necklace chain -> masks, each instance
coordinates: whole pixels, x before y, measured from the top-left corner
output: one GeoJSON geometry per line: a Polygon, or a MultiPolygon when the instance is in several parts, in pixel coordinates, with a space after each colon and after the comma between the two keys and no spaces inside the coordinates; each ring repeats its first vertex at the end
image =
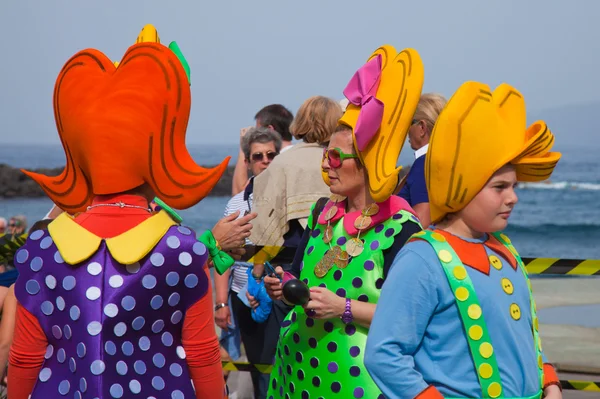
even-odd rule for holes
{"type": "Polygon", "coordinates": [[[119,201],[121,202],[112,203],[100,204],[92,205],[87,207],[87,211],[97,207],[107,206],[110,207],[128,208],[141,209],[147,211],[151,213],[152,211],[150,208],[141,206],[127,204],[123,202],[119,201]]]}

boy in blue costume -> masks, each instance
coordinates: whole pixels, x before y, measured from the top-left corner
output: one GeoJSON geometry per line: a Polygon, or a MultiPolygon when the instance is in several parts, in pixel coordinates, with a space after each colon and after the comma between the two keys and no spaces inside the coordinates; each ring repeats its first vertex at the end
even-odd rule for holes
{"type": "Polygon", "coordinates": [[[487,85],[468,81],[456,92],[440,115],[433,132],[426,161],[425,170],[431,210],[432,229],[417,233],[396,258],[382,292],[368,337],[365,359],[366,368],[387,398],[524,398],[562,398],[560,386],[555,370],[545,359],[539,337],[536,310],[526,269],[508,237],[497,233],[506,227],[508,218],[518,199],[514,189],[518,181],[542,181],[550,176],[560,157],[559,153],[549,152],[555,139],[543,121],[538,121],[526,129],[525,103],[521,94],[509,85],[503,83],[493,93],[487,85]]]}

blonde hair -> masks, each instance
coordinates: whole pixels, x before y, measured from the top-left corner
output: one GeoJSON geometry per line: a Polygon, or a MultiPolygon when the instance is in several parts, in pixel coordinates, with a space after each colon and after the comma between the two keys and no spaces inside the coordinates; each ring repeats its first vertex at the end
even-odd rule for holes
{"type": "Polygon", "coordinates": [[[426,93],[421,96],[414,116],[414,120],[419,121],[425,121],[427,129],[427,133],[430,135],[437,119],[447,102],[446,98],[440,94],[434,93],[426,93]]]}
{"type": "Polygon", "coordinates": [[[328,142],[336,128],[338,121],[342,115],[342,109],[339,103],[331,98],[320,96],[313,96],[305,101],[301,106],[298,111],[295,118],[290,126],[290,131],[294,137],[307,143],[317,143],[322,144],[328,142]]]}

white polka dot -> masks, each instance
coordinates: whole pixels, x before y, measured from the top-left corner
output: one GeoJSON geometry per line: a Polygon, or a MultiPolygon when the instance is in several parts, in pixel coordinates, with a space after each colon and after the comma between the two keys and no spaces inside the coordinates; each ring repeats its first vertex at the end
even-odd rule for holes
{"type": "Polygon", "coordinates": [[[52,237],[48,236],[41,240],[40,244],[40,248],[42,249],[46,249],[50,247],[53,243],[52,237]]]}
{"type": "Polygon", "coordinates": [[[119,275],[114,275],[109,278],[109,285],[113,288],[118,288],[122,286],[124,282],[123,277],[119,275]]]}
{"type": "Polygon", "coordinates": [[[40,371],[39,376],[39,378],[41,382],[45,382],[49,380],[52,374],[52,372],[50,368],[44,368],[40,371]]]}
{"type": "Polygon", "coordinates": [[[110,388],[110,390],[109,390],[112,397],[116,399],[120,399],[123,395],[123,389],[121,385],[119,384],[113,384],[110,388]]]}
{"type": "Polygon", "coordinates": [[[89,300],[93,301],[97,299],[101,296],[101,292],[100,288],[96,287],[91,287],[86,290],[86,296],[89,300]]]}
{"type": "Polygon", "coordinates": [[[150,261],[153,266],[158,267],[162,266],[164,263],[164,256],[161,254],[157,252],[157,253],[152,254],[150,258],[150,261]]]}
{"type": "Polygon", "coordinates": [[[167,239],[167,246],[172,249],[176,249],[179,248],[180,244],[180,241],[178,237],[174,236],[169,236],[167,239]]]}
{"type": "Polygon", "coordinates": [[[179,255],[179,261],[181,265],[185,266],[189,266],[192,262],[192,256],[187,252],[181,252],[179,255]]]}
{"type": "Polygon", "coordinates": [[[95,276],[99,275],[102,271],[102,266],[97,262],[92,262],[87,266],[87,270],[89,274],[95,276]]]}
{"type": "Polygon", "coordinates": [[[110,303],[111,304],[107,304],[104,308],[104,314],[109,317],[113,318],[116,317],[119,311],[117,305],[110,303]]]}
{"type": "Polygon", "coordinates": [[[34,257],[30,263],[30,269],[35,272],[37,272],[41,269],[43,265],[43,261],[41,257],[34,257]]]}
{"type": "Polygon", "coordinates": [[[56,263],[60,264],[64,263],[64,260],[61,255],[59,251],[56,251],[54,255],[54,259],[56,263]]]}
{"type": "Polygon", "coordinates": [[[37,241],[38,240],[44,235],[44,231],[42,230],[35,230],[35,231],[31,233],[28,237],[29,239],[37,241]]]}
{"type": "Polygon", "coordinates": [[[129,387],[131,391],[133,394],[137,394],[141,392],[141,385],[139,381],[135,380],[131,380],[129,383],[129,387]]]}
{"type": "Polygon", "coordinates": [[[55,277],[51,275],[47,275],[45,279],[45,283],[49,289],[55,289],[57,285],[57,281],[55,277]]]}
{"type": "Polygon", "coordinates": [[[65,290],[70,291],[76,286],[76,281],[75,277],[71,276],[67,276],[63,278],[63,280],[62,285],[65,290]]]}
{"type": "Polygon", "coordinates": [[[138,273],[140,269],[140,265],[139,262],[136,262],[136,263],[129,265],[126,266],[126,269],[129,273],[134,274],[138,273]]]}
{"type": "Polygon", "coordinates": [[[102,325],[100,322],[96,321],[93,321],[88,324],[87,329],[88,333],[92,336],[95,336],[99,334],[102,330],[102,325]]]}
{"type": "Polygon", "coordinates": [[[177,354],[180,359],[185,359],[186,357],[186,353],[183,347],[181,346],[177,346],[176,351],[177,354]]]}
{"type": "Polygon", "coordinates": [[[96,360],[91,364],[90,369],[91,373],[95,375],[99,375],[103,373],[104,372],[106,367],[104,362],[101,360],[96,360]]]}
{"type": "Polygon", "coordinates": [[[197,255],[202,256],[206,254],[206,248],[204,244],[198,241],[193,244],[193,252],[197,255]]]}
{"type": "Polygon", "coordinates": [[[119,337],[123,336],[126,332],[127,331],[127,327],[125,323],[124,322],[120,322],[114,326],[114,334],[119,337]]]}
{"type": "Polygon", "coordinates": [[[25,262],[26,262],[29,257],[29,253],[27,249],[26,249],[23,248],[18,250],[15,257],[16,261],[16,262],[21,264],[25,262]]]}

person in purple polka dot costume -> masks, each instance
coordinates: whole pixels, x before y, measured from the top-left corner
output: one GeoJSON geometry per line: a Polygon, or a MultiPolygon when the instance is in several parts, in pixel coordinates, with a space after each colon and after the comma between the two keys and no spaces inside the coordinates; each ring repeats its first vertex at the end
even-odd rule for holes
{"type": "Polygon", "coordinates": [[[88,49],[74,55],[67,63],[58,78],[54,96],[57,125],[67,157],[67,167],[61,176],[51,177],[29,173],[64,212],[48,225],[48,229],[34,231],[15,255],[15,264],[20,273],[14,290],[18,303],[15,339],[11,348],[9,382],[13,399],[70,398],[121,398],[222,399],[227,396],[219,356],[219,347],[214,326],[207,263],[210,255],[216,264],[226,264],[221,248],[237,252],[252,228],[247,224],[255,214],[234,221],[236,215],[222,220],[198,240],[194,231],[182,225],[170,208],[184,209],[195,205],[207,195],[222,175],[228,160],[212,170],[194,164],[185,147],[185,135],[191,100],[185,60],[180,52],[160,44],[154,27],[147,25],[138,42],[129,49],[116,70],[111,60],[98,50],[88,49]],[[149,203],[156,197],[163,209],[155,212],[149,203]],[[128,104],[124,107],[109,110],[115,104],[128,104]],[[28,377],[39,370],[36,381],[28,377]]]}
{"type": "MultiPolygon", "coordinates": [[[[363,242],[364,250],[349,259],[347,266],[340,268],[334,265],[322,277],[316,271],[316,267],[329,251],[336,246],[349,252],[349,243],[358,236],[356,229],[349,228],[362,213],[351,208],[357,202],[353,195],[364,195],[367,185],[359,164],[353,161],[345,161],[335,172],[335,183],[331,187],[334,194],[347,196],[342,202],[329,201],[322,210],[313,212],[290,272],[309,286],[311,292],[308,304],[294,307],[283,322],[267,398],[274,399],[315,398],[384,398],[362,364],[369,324],[389,267],[399,250],[411,235],[421,230],[420,224],[403,200],[395,196],[377,205],[379,210],[368,227],[361,230],[359,238],[363,242]],[[324,242],[324,233],[330,225],[332,229],[332,237],[329,243],[324,242]],[[348,302],[352,316],[351,320],[344,316],[348,302]],[[327,220],[327,213],[335,215],[327,220]]],[[[330,147],[338,147],[345,153],[353,153],[351,136],[346,128],[332,136],[330,147]]],[[[265,281],[273,298],[280,299],[281,286],[278,279],[266,276],[265,281]]],[[[330,169],[324,160],[324,170],[330,169]]]]}

